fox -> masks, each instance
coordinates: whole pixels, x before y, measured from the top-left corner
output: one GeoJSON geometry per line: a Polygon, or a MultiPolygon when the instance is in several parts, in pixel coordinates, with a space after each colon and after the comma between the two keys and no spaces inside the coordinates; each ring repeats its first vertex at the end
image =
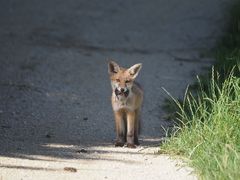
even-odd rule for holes
{"type": "Polygon", "coordinates": [[[139,73],[142,67],[141,63],[136,64],[127,69],[119,66],[115,61],[111,60],[108,63],[108,71],[110,78],[112,90],[111,100],[112,108],[114,113],[115,123],[116,136],[115,147],[123,147],[126,143],[127,147],[132,148],[136,148],[136,145],[139,145],[138,134],[139,136],[140,120],[140,114],[143,101],[143,91],[141,87],[135,80],[139,73]]]}

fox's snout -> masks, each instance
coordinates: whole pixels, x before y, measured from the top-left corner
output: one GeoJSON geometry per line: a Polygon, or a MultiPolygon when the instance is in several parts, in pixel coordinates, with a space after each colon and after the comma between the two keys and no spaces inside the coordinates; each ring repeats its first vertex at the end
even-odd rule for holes
{"type": "Polygon", "coordinates": [[[119,96],[124,97],[128,97],[129,93],[129,90],[128,89],[124,90],[126,89],[121,89],[120,91],[116,88],[114,92],[115,92],[116,97],[120,98],[119,97],[119,96]]]}
{"type": "Polygon", "coordinates": [[[126,91],[125,88],[120,88],[120,92],[125,92],[126,91]]]}
{"type": "Polygon", "coordinates": [[[129,90],[126,85],[126,87],[124,87],[118,86],[114,89],[117,90],[120,92],[125,92],[129,90]]]}

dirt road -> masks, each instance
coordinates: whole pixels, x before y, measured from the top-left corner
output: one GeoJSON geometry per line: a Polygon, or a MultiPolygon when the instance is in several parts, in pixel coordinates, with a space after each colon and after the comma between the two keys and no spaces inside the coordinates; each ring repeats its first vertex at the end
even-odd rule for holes
{"type": "Polygon", "coordinates": [[[165,133],[162,127],[169,128],[173,122],[164,119],[164,112],[161,107],[166,96],[161,87],[163,87],[176,97],[182,96],[187,84],[193,81],[194,76],[203,71],[203,67],[208,67],[213,60],[203,55],[210,49],[221,34],[226,10],[230,2],[226,0],[186,0],[154,1],[134,0],[130,1],[110,0],[101,1],[95,0],[53,0],[49,1],[27,0],[23,1],[11,0],[0,2],[0,125],[0,179],[171,179],[195,179],[196,177],[190,174],[191,170],[177,166],[181,162],[170,160],[168,156],[157,155],[153,153],[158,150],[159,144],[165,133]],[[145,95],[142,119],[141,145],[137,149],[113,148],[114,132],[114,122],[110,102],[111,89],[107,71],[107,57],[114,58],[121,65],[127,67],[139,62],[144,64],[137,80],[144,86],[145,95]]]}

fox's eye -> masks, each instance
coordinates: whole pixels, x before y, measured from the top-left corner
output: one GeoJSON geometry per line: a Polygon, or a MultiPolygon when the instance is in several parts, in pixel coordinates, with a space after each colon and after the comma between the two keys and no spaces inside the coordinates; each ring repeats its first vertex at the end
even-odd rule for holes
{"type": "Polygon", "coordinates": [[[120,82],[120,79],[116,79],[117,82],[120,82]]]}
{"type": "Polygon", "coordinates": [[[125,83],[129,83],[130,81],[131,80],[126,80],[125,83]]]}

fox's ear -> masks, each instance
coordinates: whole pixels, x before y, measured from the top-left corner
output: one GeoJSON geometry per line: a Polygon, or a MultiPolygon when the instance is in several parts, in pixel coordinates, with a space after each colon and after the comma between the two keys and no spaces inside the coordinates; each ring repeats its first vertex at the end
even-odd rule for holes
{"type": "Polygon", "coordinates": [[[138,64],[136,64],[129,68],[128,70],[130,74],[133,78],[136,78],[142,66],[142,64],[140,63],[138,64]]]}
{"type": "Polygon", "coordinates": [[[108,73],[111,75],[118,72],[120,70],[120,66],[115,62],[111,60],[110,62],[109,60],[108,67],[108,73]]]}

